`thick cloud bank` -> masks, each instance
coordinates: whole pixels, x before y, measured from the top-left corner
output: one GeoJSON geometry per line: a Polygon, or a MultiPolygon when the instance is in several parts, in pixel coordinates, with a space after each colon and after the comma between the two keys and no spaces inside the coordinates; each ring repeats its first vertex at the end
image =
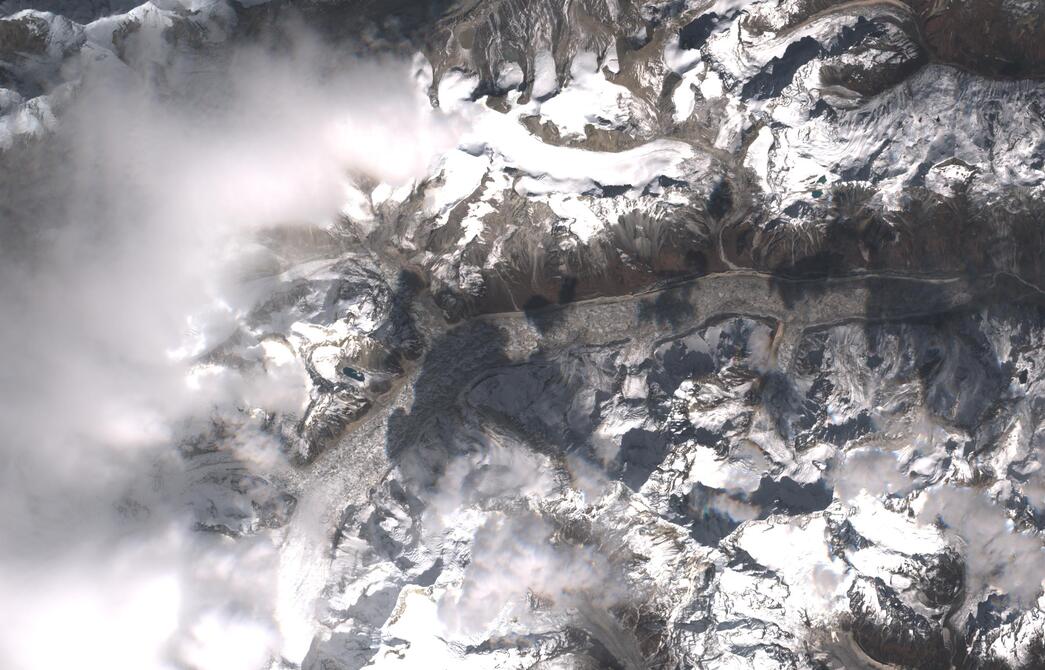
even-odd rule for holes
{"type": "Polygon", "coordinates": [[[294,365],[267,379],[198,374],[196,357],[228,339],[256,296],[249,281],[272,272],[280,260],[254,240],[267,230],[328,231],[363,183],[405,184],[425,174],[431,159],[454,144],[455,122],[431,108],[410,61],[333,60],[326,50],[302,35],[277,55],[246,48],[233,50],[214,62],[184,63],[176,86],[159,86],[142,73],[110,60],[82,64],[83,74],[49,134],[9,151],[0,195],[6,202],[0,269],[0,346],[6,353],[0,388],[0,593],[0,666],[15,669],[71,666],[136,670],[161,667],[258,668],[282,645],[274,613],[278,538],[263,535],[236,541],[220,534],[193,532],[201,485],[180,455],[179,446],[214,420],[232,426],[219,455],[252,475],[278,479],[288,466],[277,442],[237,411],[237,407],[276,412],[301,403],[306,377],[294,365]]]}

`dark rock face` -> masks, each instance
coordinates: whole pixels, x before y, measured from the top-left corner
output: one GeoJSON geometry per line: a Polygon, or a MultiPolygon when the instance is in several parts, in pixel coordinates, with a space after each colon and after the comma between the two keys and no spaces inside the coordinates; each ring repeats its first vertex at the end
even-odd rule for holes
{"type": "Polygon", "coordinates": [[[949,655],[938,627],[902,603],[879,578],[872,581],[857,581],[849,590],[850,606],[853,617],[852,629],[854,638],[859,646],[872,658],[880,662],[929,669],[950,668],[949,655]]]}
{"type": "Polygon", "coordinates": [[[925,597],[925,603],[931,607],[940,608],[954,604],[961,595],[964,587],[964,578],[965,566],[959,554],[954,551],[948,551],[929,557],[924,557],[918,563],[920,569],[918,575],[920,583],[920,589],[925,597]]]}
{"type": "Polygon", "coordinates": [[[1045,32],[1045,9],[1038,3],[1021,0],[987,0],[983,2],[952,2],[943,7],[921,0],[911,0],[909,4],[919,17],[927,44],[936,58],[989,76],[1011,78],[1031,78],[1045,76],[1045,48],[1042,43],[1045,32]],[[979,26],[979,33],[974,39],[964,28],[971,25],[979,26]]]}

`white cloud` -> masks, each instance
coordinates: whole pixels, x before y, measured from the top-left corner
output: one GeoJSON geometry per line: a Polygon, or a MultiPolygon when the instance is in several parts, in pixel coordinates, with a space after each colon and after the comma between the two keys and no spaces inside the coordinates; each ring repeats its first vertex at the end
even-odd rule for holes
{"type": "MultiPolygon", "coordinates": [[[[180,438],[222,413],[235,418],[237,406],[285,409],[301,403],[302,370],[290,360],[270,361],[271,378],[258,385],[229,371],[188,382],[193,354],[205,352],[233,332],[254,296],[238,282],[244,259],[257,250],[251,234],[274,225],[328,226],[336,220],[348,188],[360,180],[381,180],[400,185],[422,177],[433,160],[457,142],[457,121],[432,108],[414,79],[413,62],[332,61],[332,54],[301,37],[296,49],[277,58],[255,51],[235,52],[226,72],[209,71],[178,81],[178,90],[158,90],[108,59],[89,69],[75,100],[59,117],[56,132],[24,156],[22,168],[40,176],[30,189],[13,193],[0,177],[0,197],[19,204],[11,220],[0,221],[0,306],[5,314],[0,343],[7,356],[0,377],[0,593],[0,665],[6,668],[72,667],[142,670],[171,667],[256,669],[280,649],[281,635],[273,617],[277,595],[278,535],[238,540],[193,532],[190,510],[196,480],[174,448],[180,438]]],[[[240,431],[223,445],[225,459],[263,477],[286,467],[275,443],[240,415],[240,431]]]]}

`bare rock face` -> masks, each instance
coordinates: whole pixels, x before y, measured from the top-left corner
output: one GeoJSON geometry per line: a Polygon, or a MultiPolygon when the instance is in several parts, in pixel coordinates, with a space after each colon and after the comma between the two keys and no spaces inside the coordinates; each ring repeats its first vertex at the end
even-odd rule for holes
{"type": "Polygon", "coordinates": [[[179,492],[196,528],[243,542],[268,533],[281,547],[282,588],[304,605],[305,644],[274,650],[270,667],[316,670],[375,668],[1042,668],[1045,618],[1045,311],[1045,4],[1032,0],[818,0],[302,2],[39,3],[0,1],[0,133],[0,225],[12,242],[32,251],[48,239],[32,222],[51,205],[27,201],[20,188],[42,174],[59,174],[69,138],[63,113],[104,65],[175,98],[212,86],[197,65],[227,66],[244,44],[284,50],[297,30],[313,30],[340,63],[409,56],[420,112],[460,124],[461,130],[420,176],[395,185],[358,171],[347,176],[349,204],[323,225],[250,228],[260,258],[245,303],[220,341],[192,355],[196,372],[235,372],[247,389],[294,390],[275,410],[260,401],[203,413],[177,449],[193,473],[179,492]],[[248,433],[276,443],[286,467],[273,476],[225,448],[248,433]]]}
{"type": "Polygon", "coordinates": [[[861,649],[874,659],[880,662],[927,668],[949,668],[948,655],[939,629],[912,609],[904,605],[885,585],[880,578],[853,582],[849,592],[851,609],[854,619],[853,637],[861,649]]]}
{"type": "Polygon", "coordinates": [[[1041,45],[1041,36],[1045,28],[1045,12],[1040,4],[1023,0],[998,0],[986,2],[957,1],[944,3],[908,2],[920,19],[926,43],[936,58],[991,77],[1018,78],[1040,78],[1045,72],[1045,53],[1041,45]],[[980,35],[975,40],[962,32],[961,27],[971,25],[980,26],[980,35]]]}

